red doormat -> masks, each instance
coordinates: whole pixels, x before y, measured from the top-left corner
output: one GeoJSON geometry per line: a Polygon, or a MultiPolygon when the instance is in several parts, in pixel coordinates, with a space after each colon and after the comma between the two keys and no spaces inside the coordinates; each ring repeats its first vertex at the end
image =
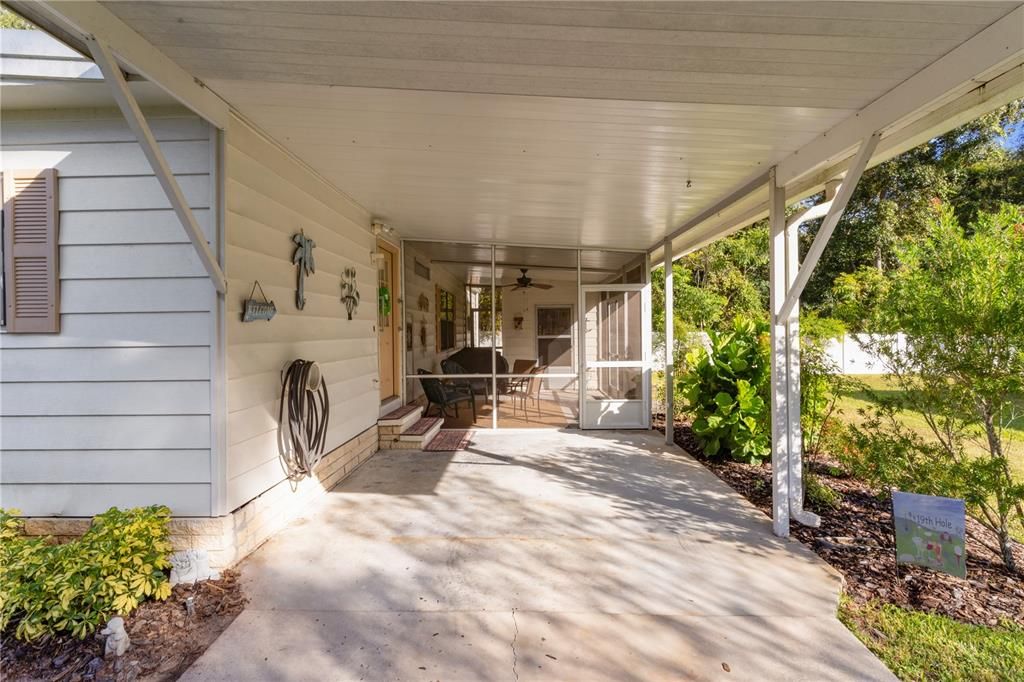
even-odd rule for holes
{"type": "Polygon", "coordinates": [[[467,449],[472,443],[471,438],[473,431],[469,429],[453,429],[449,430],[443,429],[422,449],[425,451],[457,451],[467,449]]]}

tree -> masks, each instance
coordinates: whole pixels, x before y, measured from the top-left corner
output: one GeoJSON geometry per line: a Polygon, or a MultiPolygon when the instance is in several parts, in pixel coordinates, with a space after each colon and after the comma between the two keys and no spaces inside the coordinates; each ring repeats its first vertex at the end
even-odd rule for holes
{"type": "Polygon", "coordinates": [[[1024,522],[1024,482],[1012,471],[1006,450],[1011,434],[1006,428],[1019,416],[1017,403],[1024,388],[1024,206],[1005,205],[996,213],[981,213],[967,232],[958,225],[952,205],[940,205],[925,237],[898,249],[900,268],[893,275],[893,283],[878,322],[882,331],[906,333],[906,349],[879,340],[870,344],[901,391],[900,407],[921,413],[934,437],[936,445],[922,443],[900,430],[897,420],[888,420],[888,431],[879,431],[881,422],[872,423],[873,434],[861,433],[861,445],[885,447],[898,442],[899,448],[888,448],[888,453],[901,458],[908,449],[918,453],[917,461],[923,471],[938,472],[933,476],[900,479],[926,492],[964,497],[981,523],[997,534],[998,551],[1009,570],[1016,570],[1010,532],[1013,522],[1024,522]],[[986,454],[980,457],[965,453],[965,440],[976,438],[986,454]]]}
{"type": "MultiPolygon", "coordinates": [[[[883,273],[889,273],[899,266],[898,253],[904,242],[927,235],[932,219],[932,203],[937,200],[952,207],[962,226],[971,224],[978,212],[996,210],[1002,201],[1019,202],[1024,198],[1024,143],[1020,135],[1010,139],[1007,133],[1024,118],[1024,101],[1016,101],[889,160],[865,172],[802,296],[802,305],[812,308],[827,307],[833,284],[839,275],[854,273],[865,267],[872,267],[883,273]]],[[[805,253],[821,224],[819,220],[806,224],[800,246],[805,253]]]]}

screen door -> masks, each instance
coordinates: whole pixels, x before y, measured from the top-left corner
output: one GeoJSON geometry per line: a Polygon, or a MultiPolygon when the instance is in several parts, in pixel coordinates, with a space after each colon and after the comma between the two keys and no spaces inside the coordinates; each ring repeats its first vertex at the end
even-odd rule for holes
{"type": "Polygon", "coordinates": [[[581,380],[582,390],[582,428],[647,429],[650,423],[650,303],[649,284],[616,284],[612,285],[586,285],[581,288],[581,327],[583,331],[581,380]]]}

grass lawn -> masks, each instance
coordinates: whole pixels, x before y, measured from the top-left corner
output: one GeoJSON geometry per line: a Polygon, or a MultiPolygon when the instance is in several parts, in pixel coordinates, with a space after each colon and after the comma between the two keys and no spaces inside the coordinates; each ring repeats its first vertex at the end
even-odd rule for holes
{"type": "Polygon", "coordinates": [[[1024,681],[1024,630],[1014,626],[986,627],[965,624],[944,616],[907,610],[888,604],[858,604],[845,596],[840,603],[839,619],[902,680],[937,680],[1024,681]]]}
{"type": "MultiPolygon", "coordinates": [[[[1005,432],[1007,451],[1011,464],[1017,474],[1024,480],[1024,396],[1019,396],[1016,402],[1020,415],[1005,432]]],[[[851,423],[857,423],[863,420],[858,413],[859,409],[872,405],[870,396],[864,389],[843,393],[837,406],[842,413],[842,418],[851,423]]],[[[884,375],[862,375],[855,378],[882,397],[895,397],[899,392],[884,375]]],[[[923,416],[916,412],[903,412],[903,423],[926,440],[935,439],[923,416]]],[[[967,446],[968,452],[979,455],[987,453],[982,437],[979,433],[979,439],[968,441],[967,446]]]]}

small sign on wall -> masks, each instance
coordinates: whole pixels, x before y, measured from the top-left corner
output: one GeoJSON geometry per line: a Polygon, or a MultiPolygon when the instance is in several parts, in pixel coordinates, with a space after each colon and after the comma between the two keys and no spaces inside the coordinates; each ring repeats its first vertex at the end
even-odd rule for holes
{"type": "Polygon", "coordinates": [[[966,578],[966,509],[965,500],[893,491],[892,500],[897,564],[906,564],[922,566],[963,578],[966,578]]]}
{"type": "Polygon", "coordinates": [[[249,298],[244,301],[243,306],[242,322],[250,322],[260,320],[270,321],[276,313],[276,307],[273,301],[268,300],[258,281],[256,281],[250,294],[249,298]],[[259,300],[254,297],[257,287],[263,300],[259,300]]]}

